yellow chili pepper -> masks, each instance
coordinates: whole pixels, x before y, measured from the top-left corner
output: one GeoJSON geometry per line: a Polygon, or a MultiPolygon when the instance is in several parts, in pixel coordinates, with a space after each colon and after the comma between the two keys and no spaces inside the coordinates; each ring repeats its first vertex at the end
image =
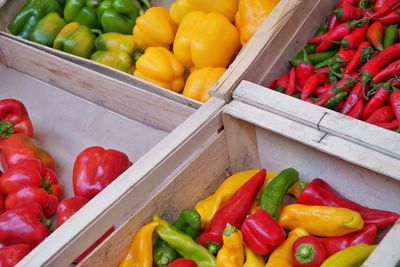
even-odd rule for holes
{"type": "Polygon", "coordinates": [[[289,267],[293,266],[292,253],[292,248],[295,241],[299,238],[303,236],[307,236],[309,234],[308,233],[305,229],[301,228],[295,228],[288,234],[288,238],[281,244],[276,248],[274,250],[270,256],[268,261],[265,267],[289,267]]]}
{"type": "Polygon", "coordinates": [[[187,80],[183,91],[183,95],[188,97],[202,102],[206,102],[209,98],[208,92],[212,87],[224,73],[226,69],[221,67],[217,68],[208,67],[196,70],[191,73],[187,80]]]}
{"type": "Polygon", "coordinates": [[[238,10],[235,17],[235,23],[239,30],[240,34],[240,39],[243,46],[254,34],[262,23],[264,19],[268,16],[280,0],[240,0],[238,10]]]}
{"type": "Polygon", "coordinates": [[[244,262],[244,255],[243,240],[242,233],[235,227],[229,224],[225,228],[223,235],[223,246],[219,251],[216,259],[218,267],[242,267],[244,262]]]}
{"type": "Polygon", "coordinates": [[[233,23],[235,16],[235,14],[238,8],[238,0],[217,0],[219,1],[211,0],[178,0],[170,7],[170,14],[175,23],[180,24],[184,17],[188,14],[194,11],[202,11],[208,13],[212,12],[216,12],[221,14],[228,18],[233,23]]]}
{"type": "Polygon", "coordinates": [[[358,244],[347,248],[336,253],[331,256],[322,263],[321,267],[357,267],[361,265],[369,256],[377,246],[377,245],[358,244]]]}
{"type": "Polygon", "coordinates": [[[141,57],[137,60],[136,65],[136,69],[134,75],[138,77],[172,91],[179,92],[183,89],[184,85],[184,80],[183,76],[184,72],[184,67],[168,49],[161,47],[149,47],[141,57]]]}
{"type": "Polygon", "coordinates": [[[255,253],[247,247],[245,245],[245,250],[246,260],[244,265],[242,266],[245,267],[264,267],[265,263],[264,258],[261,256],[255,253]]]}
{"type": "Polygon", "coordinates": [[[324,206],[311,206],[299,204],[293,204],[283,207],[279,220],[279,224],[286,229],[293,229],[297,227],[304,227],[310,234],[320,236],[330,237],[339,236],[360,230],[363,228],[364,224],[363,220],[359,213],[345,208],[330,207],[324,206]]]}
{"type": "Polygon", "coordinates": [[[173,43],[177,29],[177,25],[173,22],[168,12],[165,8],[161,7],[151,7],[141,16],[137,19],[133,31],[133,35],[135,42],[136,46],[143,49],[149,47],[162,47],[169,48],[172,43],[173,43]]]}
{"type": "Polygon", "coordinates": [[[158,226],[159,222],[153,222],[144,226],[138,231],[133,240],[129,251],[124,260],[120,263],[119,267],[130,267],[128,266],[136,267],[134,266],[141,267],[152,267],[153,263],[153,256],[152,249],[153,251],[152,240],[152,236],[154,229],[158,226]]]}
{"type": "Polygon", "coordinates": [[[179,27],[174,41],[173,50],[177,58],[181,63],[190,67],[194,66],[196,69],[207,67],[227,67],[232,57],[240,49],[239,33],[235,26],[232,25],[226,17],[218,13],[207,13],[197,11],[189,14],[185,17],[179,27]]]}

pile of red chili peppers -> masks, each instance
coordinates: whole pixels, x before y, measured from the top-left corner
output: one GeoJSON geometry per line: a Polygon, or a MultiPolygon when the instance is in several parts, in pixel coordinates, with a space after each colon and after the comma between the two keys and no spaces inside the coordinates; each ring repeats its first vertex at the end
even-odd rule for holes
{"type": "MultiPolygon", "coordinates": [[[[38,245],[54,230],[60,226],[73,215],[92,198],[109,184],[132,164],[124,153],[112,149],[106,150],[101,147],[91,147],[86,149],[79,154],[75,161],[72,180],[75,196],[62,200],[62,190],[55,171],[56,165],[52,156],[40,146],[39,142],[32,137],[34,133],[32,123],[27,110],[21,101],[13,99],[1,99],[0,104],[0,155],[3,172],[0,171],[0,266],[14,266],[33,249],[38,245]],[[55,220],[55,225],[51,222],[55,220]]],[[[111,229],[75,261],[79,262],[103,239],[114,229],[111,229]]]]}
{"type": "Polygon", "coordinates": [[[398,23],[400,23],[400,0],[342,0],[329,17],[327,23],[318,30],[299,54],[291,62],[292,67],[289,72],[283,75],[273,82],[269,87],[280,92],[296,97],[313,104],[334,110],[346,115],[389,130],[399,131],[400,126],[400,64],[400,48],[398,23]]]}

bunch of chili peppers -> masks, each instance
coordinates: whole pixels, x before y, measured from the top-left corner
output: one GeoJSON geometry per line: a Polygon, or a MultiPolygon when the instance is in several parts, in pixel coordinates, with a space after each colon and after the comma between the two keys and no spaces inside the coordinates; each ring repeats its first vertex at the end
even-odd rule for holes
{"type": "Polygon", "coordinates": [[[320,106],[334,110],[346,115],[389,130],[399,130],[400,126],[400,68],[400,46],[399,39],[400,31],[398,27],[400,20],[400,0],[378,0],[374,1],[354,0],[342,0],[329,17],[327,23],[318,30],[292,62],[290,71],[271,83],[270,88],[320,106]]]}
{"type": "Polygon", "coordinates": [[[222,267],[243,266],[247,267],[276,266],[359,266],[374,250],[378,230],[393,225],[400,217],[398,213],[368,208],[347,199],[334,190],[326,181],[318,178],[307,184],[299,180],[299,173],[291,167],[278,173],[268,172],[264,169],[238,173],[227,178],[213,194],[195,205],[194,209],[185,209],[179,215],[176,221],[171,224],[155,215],[152,222],[144,226],[136,233],[125,259],[120,263],[120,267],[135,266],[177,266],[222,267]],[[283,200],[287,194],[293,195],[284,202],[296,203],[283,205],[283,200]],[[157,236],[153,243],[153,233],[157,236]]]}

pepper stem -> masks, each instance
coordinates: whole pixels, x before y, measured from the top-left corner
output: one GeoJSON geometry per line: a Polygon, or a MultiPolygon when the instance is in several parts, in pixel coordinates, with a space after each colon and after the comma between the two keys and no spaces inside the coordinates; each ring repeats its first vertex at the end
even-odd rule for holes
{"type": "Polygon", "coordinates": [[[41,186],[46,192],[50,194],[52,193],[51,189],[51,185],[50,182],[49,177],[42,177],[42,182],[41,186]]]}
{"type": "Polygon", "coordinates": [[[224,230],[223,235],[225,236],[229,236],[236,232],[237,232],[237,228],[234,226],[228,223],[225,229],[224,230]]]}
{"type": "Polygon", "coordinates": [[[221,249],[221,247],[218,243],[214,242],[207,242],[206,246],[210,253],[215,254],[221,249]]]}
{"type": "Polygon", "coordinates": [[[10,122],[6,120],[0,120],[0,137],[3,138],[7,138],[14,134],[14,125],[10,122]]]}
{"type": "Polygon", "coordinates": [[[135,65],[137,61],[145,52],[145,50],[143,49],[136,49],[132,55],[132,58],[134,62],[135,65]]]}
{"type": "Polygon", "coordinates": [[[302,243],[304,244],[300,244],[296,251],[296,259],[301,263],[307,263],[313,261],[313,260],[315,256],[315,249],[313,245],[308,243],[302,243]]]}
{"type": "Polygon", "coordinates": [[[51,220],[44,217],[41,219],[41,223],[48,228],[50,228],[52,224],[52,221],[51,220]]]}
{"type": "Polygon", "coordinates": [[[158,260],[157,261],[156,265],[159,266],[166,266],[172,262],[173,258],[170,256],[165,254],[158,260]]]}

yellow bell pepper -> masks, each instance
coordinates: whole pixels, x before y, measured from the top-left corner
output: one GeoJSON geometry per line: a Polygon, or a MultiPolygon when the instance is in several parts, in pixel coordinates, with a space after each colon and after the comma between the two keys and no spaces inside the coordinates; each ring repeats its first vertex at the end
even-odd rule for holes
{"type": "Polygon", "coordinates": [[[243,45],[252,37],[264,20],[271,12],[280,0],[240,0],[238,10],[235,17],[235,23],[240,32],[240,36],[241,44],[243,45]]]}
{"type": "Polygon", "coordinates": [[[208,92],[212,87],[224,73],[226,69],[221,67],[217,68],[208,67],[196,70],[195,70],[190,74],[187,80],[183,91],[183,95],[190,98],[203,102],[206,102],[209,98],[208,92]]]}
{"type": "Polygon", "coordinates": [[[328,258],[322,263],[321,267],[357,267],[361,265],[369,256],[373,252],[377,245],[357,244],[358,245],[351,246],[334,254],[328,258]]]}
{"type": "Polygon", "coordinates": [[[133,266],[148,267],[152,267],[153,263],[153,251],[152,236],[154,229],[158,226],[159,222],[152,222],[142,227],[137,233],[134,238],[127,254],[124,260],[120,263],[119,267],[128,267],[133,266]]]}
{"type": "Polygon", "coordinates": [[[137,60],[136,65],[136,69],[134,73],[135,76],[162,87],[171,90],[175,92],[179,92],[183,89],[184,85],[184,68],[180,62],[176,58],[168,49],[161,47],[149,47],[141,57],[137,60]]]}
{"type": "Polygon", "coordinates": [[[244,262],[244,255],[243,240],[242,233],[235,227],[229,224],[227,224],[223,234],[223,246],[219,251],[216,259],[218,267],[242,267],[244,262]]]}
{"type": "Polygon", "coordinates": [[[197,11],[189,14],[184,18],[178,29],[173,46],[173,51],[177,58],[181,63],[190,67],[200,68],[209,67],[227,67],[232,57],[240,49],[239,33],[235,26],[232,25],[226,17],[218,13],[207,13],[197,11]]]}
{"type": "Polygon", "coordinates": [[[288,238],[281,244],[276,248],[274,250],[270,256],[267,263],[264,267],[289,267],[293,266],[292,253],[292,248],[295,241],[299,238],[303,236],[307,236],[309,234],[308,233],[305,229],[301,228],[295,228],[288,234],[288,238]]]}
{"type": "Polygon", "coordinates": [[[284,207],[279,218],[279,224],[283,227],[290,230],[298,227],[302,227],[307,230],[310,234],[319,236],[330,237],[340,236],[363,229],[364,224],[363,220],[359,213],[345,208],[330,207],[324,206],[311,206],[299,204],[292,204],[284,207]]]}
{"type": "Polygon", "coordinates": [[[245,246],[245,250],[246,260],[244,265],[242,266],[245,267],[264,267],[265,263],[264,258],[261,256],[253,252],[252,250],[245,246]]]}
{"type": "Polygon", "coordinates": [[[169,48],[172,43],[173,43],[177,29],[177,25],[172,21],[168,12],[165,8],[161,7],[151,7],[141,16],[137,19],[133,31],[133,36],[136,46],[136,47],[144,49],[148,47],[162,47],[169,48]]]}
{"type": "Polygon", "coordinates": [[[212,12],[216,12],[221,14],[228,18],[230,22],[234,22],[235,14],[238,8],[238,0],[217,0],[219,1],[211,0],[178,0],[170,7],[170,14],[175,23],[180,24],[184,17],[188,14],[194,11],[202,11],[208,13],[212,12]]]}

